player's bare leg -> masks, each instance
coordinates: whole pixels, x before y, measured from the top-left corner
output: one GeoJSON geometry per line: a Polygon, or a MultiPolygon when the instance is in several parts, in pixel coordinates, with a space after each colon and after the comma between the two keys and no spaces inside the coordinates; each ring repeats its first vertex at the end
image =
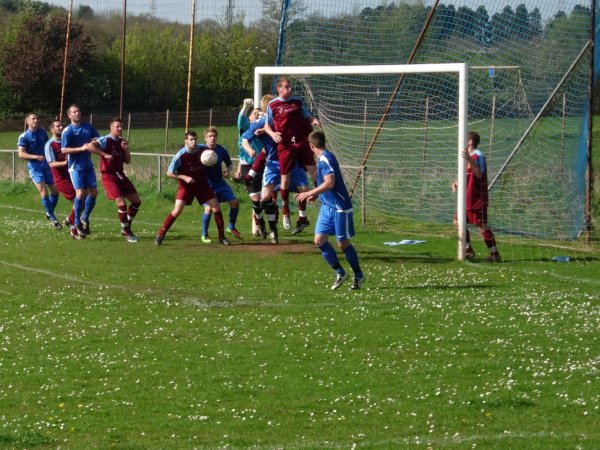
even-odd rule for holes
{"type": "Polygon", "coordinates": [[[280,190],[280,194],[282,203],[283,225],[284,229],[289,230],[291,229],[291,225],[289,205],[289,193],[290,173],[285,174],[281,174],[280,190]]]}

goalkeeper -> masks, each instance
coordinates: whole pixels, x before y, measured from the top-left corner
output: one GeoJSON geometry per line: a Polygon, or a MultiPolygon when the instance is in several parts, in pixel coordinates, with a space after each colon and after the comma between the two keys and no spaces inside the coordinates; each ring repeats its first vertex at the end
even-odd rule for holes
{"type": "MultiPolygon", "coordinates": [[[[498,262],[502,260],[497,248],[495,237],[493,232],[487,225],[488,190],[486,158],[478,148],[480,140],[480,135],[476,132],[469,132],[467,136],[467,148],[462,151],[461,156],[465,159],[467,168],[466,195],[466,213],[467,223],[477,226],[490,253],[487,262],[498,262]]],[[[467,228],[466,233],[466,259],[474,259],[475,253],[471,245],[469,232],[467,228]]],[[[456,179],[451,186],[452,192],[456,192],[458,187],[456,179]]],[[[454,215],[454,227],[458,228],[457,214],[454,215]]]]}

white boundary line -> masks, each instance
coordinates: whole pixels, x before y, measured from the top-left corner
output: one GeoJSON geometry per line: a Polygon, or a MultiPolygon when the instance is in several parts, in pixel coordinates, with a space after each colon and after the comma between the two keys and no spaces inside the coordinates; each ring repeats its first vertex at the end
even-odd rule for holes
{"type": "Polygon", "coordinates": [[[57,272],[54,272],[49,270],[26,266],[19,264],[6,261],[0,260],[0,265],[24,271],[42,274],[55,278],[60,278],[69,281],[76,282],[80,284],[92,285],[98,287],[115,288],[124,289],[128,286],[118,285],[98,284],[97,280],[88,281],[82,278],[57,272]]]}
{"type": "MultiPolygon", "coordinates": [[[[4,204],[0,204],[0,209],[4,208],[5,209],[10,209],[18,211],[26,212],[41,215],[39,216],[43,218],[44,211],[40,208],[39,210],[11,205],[4,204]]],[[[112,219],[96,215],[94,215],[93,218],[94,221],[109,222],[117,222],[116,214],[114,219],[112,219]]],[[[145,225],[154,226],[160,226],[160,222],[151,222],[136,220],[136,223],[145,225]]]]}

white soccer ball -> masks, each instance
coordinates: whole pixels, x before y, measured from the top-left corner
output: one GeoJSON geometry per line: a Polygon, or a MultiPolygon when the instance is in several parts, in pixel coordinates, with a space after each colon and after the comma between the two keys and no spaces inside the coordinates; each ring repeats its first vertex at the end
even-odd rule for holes
{"type": "Polygon", "coordinates": [[[207,149],[202,152],[201,156],[201,160],[202,164],[209,167],[214,166],[217,162],[218,159],[217,154],[214,150],[207,149]]]}

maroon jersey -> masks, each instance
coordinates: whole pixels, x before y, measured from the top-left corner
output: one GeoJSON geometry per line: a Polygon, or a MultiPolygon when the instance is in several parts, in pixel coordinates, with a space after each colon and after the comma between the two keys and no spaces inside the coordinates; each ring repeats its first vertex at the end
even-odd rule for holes
{"type": "Polygon", "coordinates": [[[485,210],[488,206],[488,193],[487,170],[485,158],[483,154],[479,150],[475,150],[471,157],[472,159],[479,167],[482,177],[478,178],[471,172],[470,168],[467,164],[467,182],[466,205],[466,210],[485,210]]]}
{"type": "MultiPolygon", "coordinates": [[[[48,162],[62,162],[66,161],[66,156],[62,153],[60,140],[57,141],[52,139],[47,142],[46,147],[46,158],[48,162]]],[[[66,179],[70,181],[70,177],[67,165],[59,167],[51,167],[51,171],[54,178],[63,180],[66,179]]]]}
{"type": "Polygon", "coordinates": [[[125,157],[125,152],[122,146],[123,139],[121,137],[115,138],[110,135],[98,139],[98,142],[103,152],[112,155],[112,159],[108,160],[102,157],[100,159],[101,164],[100,169],[100,173],[119,174],[123,174],[124,161],[125,157]]]}
{"type": "Polygon", "coordinates": [[[195,183],[189,184],[182,180],[178,180],[179,186],[186,189],[199,190],[210,189],[207,178],[204,171],[204,167],[200,159],[201,151],[197,151],[193,153],[188,152],[186,148],[184,147],[175,155],[169,167],[169,172],[188,176],[194,179],[195,183]]]}
{"type": "Polygon", "coordinates": [[[310,121],[311,114],[304,106],[303,101],[297,97],[291,97],[285,100],[278,97],[269,102],[267,113],[267,119],[270,126],[277,132],[281,133],[282,143],[287,144],[293,142],[298,143],[307,138],[309,134],[313,131],[310,121]]]}

